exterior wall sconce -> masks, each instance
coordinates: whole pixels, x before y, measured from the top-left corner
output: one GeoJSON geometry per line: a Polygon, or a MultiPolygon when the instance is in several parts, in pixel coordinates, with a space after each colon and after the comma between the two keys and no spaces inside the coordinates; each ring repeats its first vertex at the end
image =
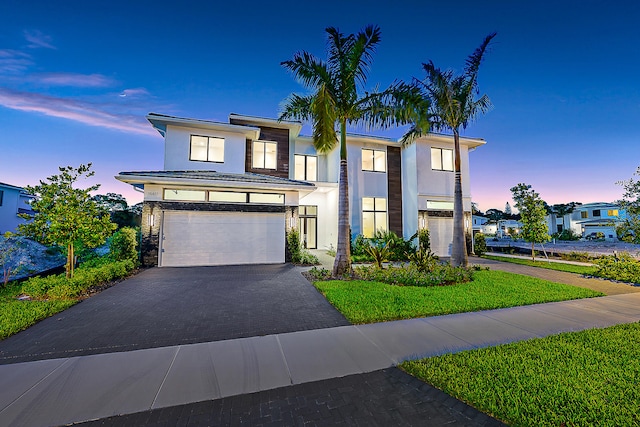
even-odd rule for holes
{"type": "Polygon", "coordinates": [[[289,219],[289,224],[290,228],[294,228],[295,224],[295,219],[292,215],[289,219]]]}
{"type": "Polygon", "coordinates": [[[151,228],[152,227],[155,225],[155,219],[153,214],[148,214],[148,224],[151,228]]]}
{"type": "Polygon", "coordinates": [[[423,216],[420,220],[420,228],[424,229],[426,224],[425,218],[423,216]]]}

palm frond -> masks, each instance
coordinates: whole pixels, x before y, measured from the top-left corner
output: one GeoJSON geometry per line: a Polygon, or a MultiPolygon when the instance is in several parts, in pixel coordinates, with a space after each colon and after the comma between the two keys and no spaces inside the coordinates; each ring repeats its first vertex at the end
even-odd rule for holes
{"type": "Polygon", "coordinates": [[[347,69],[349,73],[346,77],[350,80],[353,80],[363,86],[365,86],[368,74],[373,62],[373,55],[377,46],[381,40],[381,32],[379,27],[374,25],[369,25],[355,36],[355,41],[347,57],[347,69]]]}
{"type": "Polygon", "coordinates": [[[286,99],[281,108],[281,113],[278,119],[279,121],[286,120],[299,120],[304,121],[312,119],[312,107],[314,100],[314,95],[302,96],[293,93],[286,99]]]}
{"type": "Polygon", "coordinates": [[[313,102],[311,106],[311,118],[313,125],[313,140],[314,146],[319,153],[327,153],[334,149],[338,141],[335,126],[337,120],[336,107],[336,101],[326,86],[322,85],[313,98],[313,102]]]}
{"type": "Polygon", "coordinates": [[[291,72],[296,78],[296,79],[306,87],[315,88],[321,84],[331,82],[331,76],[326,63],[313,55],[305,51],[301,51],[294,54],[293,60],[284,61],[280,64],[291,72]]]}
{"type": "Polygon", "coordinates": [[[466,61],[465,70],[464,74],[471,80],[475,80],[481,63],[488,46],[493,38],[498,34],[494,32],[485,37],[485,38],[479,47],[468,57],[466,61]]]}

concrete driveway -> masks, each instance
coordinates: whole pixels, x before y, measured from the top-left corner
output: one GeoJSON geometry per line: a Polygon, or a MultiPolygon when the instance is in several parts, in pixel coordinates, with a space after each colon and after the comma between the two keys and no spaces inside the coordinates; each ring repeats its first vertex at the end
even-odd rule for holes
{"type": "Polygon", "coordinates": [[[299,268],[286,265],[256,265],[149,269],[23,331],[0,342],[0,364],[124,351],[222,340],[348,325],[348,321],[323,298],[302,276],[299,268]]]}

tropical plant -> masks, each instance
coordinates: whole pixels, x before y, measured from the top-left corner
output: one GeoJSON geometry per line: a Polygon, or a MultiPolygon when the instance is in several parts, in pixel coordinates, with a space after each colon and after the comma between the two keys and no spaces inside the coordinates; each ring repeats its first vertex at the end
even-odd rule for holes
{"type": "Polygon", "coordinates": [[[369,245],[367,246],[366,251],[373,259],[377,267],[381,269],[383,268],[382,263],[389,260],[391,253],[388,242],[378,241],[370,241],[369,245]]]}
{"type": "Polygon", "coordinates": [[[521,216],[522,228],[519,235],[526,241],[531,243],[531,254],[532,260],[535,260],[535,252],[534,247],[535,243],[543,243],[549,241],[548,226],[545,218],[546,214],[544,202],[540,197],[539,194],[532,189],[531,185],[521,183],[510,189],[517,208],[521,216]]]}
{"type": "Polygon", "coordinates": [[[476,98],[479,93],[477,78],[480,65],[489,44],[497,33],[492,33],[487,36],[479,47],[468,57],[462,74],[456,75],[450,70],[444,71],[436,67],[432,61],[422,65],[426,75],[425,81],[414,80],[422,95],[415,106],[414,122],[402,139],[404,144],[408,144],[432,129],[437,130],[449,130],[453,133],[454,143],[454,223],[451,262],[455,266],[467,266],[467,254],[465,237],[462,192],[460,135],[460,128],[466,129],[469,123],[482,113],[487,112],[491,107],[491,102],[486,94],[476,98]]]}
{"type": "Polygon", "coordinates": [[[333,27],[327,28],[328,40],[327,57],[326,62],[305,51],[296,52],[291,60],[285,61],[281,64],[295,76],[306,88],[311,89],[312,94],[304,96],[292,94],[286,101],[279,119],[291,119],[311,121],[313,129],[313,142],[317,152],[324,153],[332,151],[338,145],[337,126],[339,130],[340,170],[339,181],[338,224],[338,239],[333,272],[334,276],[342,276],[351,270],[349,222],[349,211],[346,134],[347,126],[364,125],[369,128],[374,127],[385,127],[396,124],[408,123],[410,113],[406,101],[416,92],[410,87],[401,83],[395,83],[383,92],[361,92],[366,83],[374,52],[380,41],[380,29],[376,26],[368,26],[356,34],[345,35],[333,27]]]}
{"type": "Polygon", "coordinates": [[[98,189],[100,185],[94,185],[85,189],[76,188],[72,186],[81,178],[91,178],[95,172],[91,171],[91,163],[84,165],[80,165],[77,169],[70,166],[59,168],[61,174],[47,177],[47,182],[41,181],[39,185],[25,187],[26,192],[37,197],[31,204],[32,209],[36,212],[31,221],[19,226],[20,233],[32,239],[47,245],[55,244],[65,247],[67,253],[66,276],[72,278],[76,259],[75,248],[80,244],[90,248],[94,248],[104,243],[106,239],[117,226],[111,222],[108,212],[92,199],[90,193],[98,189]]]}
{"type": "Polygon", "coordinates": [[[418,251],[406,253],[410,263],[410,264],[414,265],[420,272],[429,272],[433,271],[439,263],[439,258],[429,250],[419,249],[418,251]]]}

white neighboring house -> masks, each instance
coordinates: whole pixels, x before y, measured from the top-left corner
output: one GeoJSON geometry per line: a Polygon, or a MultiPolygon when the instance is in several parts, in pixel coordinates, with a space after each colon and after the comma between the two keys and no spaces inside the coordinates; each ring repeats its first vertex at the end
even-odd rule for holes
{"type": "Polygon", "coordinates": [[[605,241],[617,241],[616,227],[625,219],[625,213],[617,204],[602,202],[578,205],[572,213],[560,216],[556,214],[549,214],[546,218],[550,234],[559,233],[566,229],[570,229],[576,234],[584,238],[593,238],[599,233],[603,233],[605,241]]]}
{"type": "Polygon", "coordinates": [[[477,215],[472,215],[472,226],[473,234],[475,234],[479,232],[484,233],[484,226],[488,223],[489,219],[485,217],[477,215]]]}
{"type": "MultiPolygon", "coordinates": [[[[299,135],[302,123],[230,114],[228,123],[169,116],[151,113],[146,118],[164,138],[164,170],[121,172],[116,178],[144,190],[142,222],[142,250],[144,265],[175,266],[264,263],[283,263],[286,258],[286,231],[297,228],[307,249],[335,247],[337,242],[338,206],[339,147],[326,154],[317,154],[310,137],[299,135]]],[[[360,234],[370,238],[376,230],[392,231],[408,240],[419,228],[429,228],[432,250],[439,256],[449,256],[453,233],[453,139],[451,135],[430,134],[405,147],[398,140],[369,135],[347,134],[350,222],[352,236],[360,234]]],[[[469,152],[486,143],[483,139],[461,138],[463,200],[467,233],[471,235],[471,207],[469,165],[469,152]]]]}
{"type": "Polygon", "coordinates": [[[34,197],[26,192],[23,188],[3,183],[0,183],[0,234],[4,234],[8,231],[14,233],[17,231],[19,225],[27,221],[17,215],[24,214],[34,215],[30,204],[34,197]]]}

